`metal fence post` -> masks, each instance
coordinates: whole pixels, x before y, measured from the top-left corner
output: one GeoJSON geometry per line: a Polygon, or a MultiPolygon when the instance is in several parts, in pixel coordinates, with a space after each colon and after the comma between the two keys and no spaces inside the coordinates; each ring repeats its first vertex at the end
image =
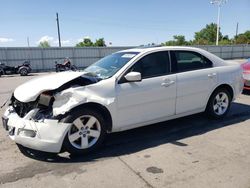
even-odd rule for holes
{"type": "Polygon", "coordinates": [[[222,48],[224,47],[220,46],[220,57],[223,58],[222,48]]]}
{"type": "Polygon", "coordinates": [[[233,50],[234,46],[231,46],[231,59],[233,59],[233,54],[234,48],[233,50]]]}
{"type": "Polygon", "coordinates": [[[45,70],[44,55],[44,48],[41,48],[41,52],[42,64],[42,70],[45,70]]]}
{"type": "Polygon", "coordinates": [[[8,55],[8,48],[5,48],[5,57],[6,65],[8,65],[8,58],[9,60],[8,55]]]}
{"type": "Polygon", "coordinates": [[[72,57],[71,57],[73,60],[73,64],[76,65],[78,64],[76,64],[75,55],[75,50],[74,49],[76,48],[72,48],[72,52],[70,53],[72,53],[72,57]]]}
{"type": "Polygon", "coordinates": [[[245,58],[246,58],[245,55],[245,45],[242,45],[242,57],[245,58]]]}
{"type": "Polygon", "coordinates": [[[97,48],[98,52],[98,56],[100,56],[97,58],[101,59],[102,58],[101,55],[101,48],[97,48]]]}

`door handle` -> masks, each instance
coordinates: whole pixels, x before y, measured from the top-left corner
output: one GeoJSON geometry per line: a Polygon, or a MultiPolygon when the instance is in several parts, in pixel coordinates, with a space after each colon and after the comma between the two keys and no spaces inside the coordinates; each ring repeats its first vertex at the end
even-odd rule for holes
{"type": "Polygon", "coordinates": [[[167,87],[175,83],[175,81],[171,80],[168,80],[164,81],[162,84],[161,82],[161,86],[167,87]]]}
{"type": "Polygon", "coordinates": [[[209,79],[210,78],[212,78],[216,77],[217,74],[215,73],[210,73],[212,74],[208,74],[209,79]]]}

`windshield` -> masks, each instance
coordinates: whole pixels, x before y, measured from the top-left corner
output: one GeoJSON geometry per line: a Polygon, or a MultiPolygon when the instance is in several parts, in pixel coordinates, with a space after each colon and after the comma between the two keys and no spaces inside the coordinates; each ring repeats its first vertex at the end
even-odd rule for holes
{"type": "Polygon", "coordinates": [[[129,61],[139,53],[137,52],[118,52],[120,53],[115,53],[105,57],[101,59],[95,63],[84,69],[84,72],[86,72],[86,75],[91,76],[97,77],[101,79],[106,79],[111,77],[118,71],[129,61]]]}

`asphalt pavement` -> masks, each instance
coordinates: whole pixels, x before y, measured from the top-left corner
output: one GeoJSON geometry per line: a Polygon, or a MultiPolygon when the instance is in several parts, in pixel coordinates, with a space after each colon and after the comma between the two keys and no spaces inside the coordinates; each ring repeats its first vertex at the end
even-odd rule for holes
{"type": "MultiPolygon", "coordinates": [[[[137,187],[182,187],[203,188],[207,187],[250,188],[250,93],[244,93],[233,103],[229,114],[224,120],[209,120],[203,114],[199,114],[186,117],[124,132],[111,134],[106,141],[103,147],[95,153],[77,157],[64,153],[57,156],[53,156],[30,152],[22,153],[15,144],[8,137],[0,123],[0,187],[84,187],[137,187]]],[[[3,104],[18,85],[26,81],[41,75],[42,74],[35,74],[25,77],[20,77],[19,75],[9,76],[0,77],[0,104],[3,104]]],[[[4,108],[0,110],[1,117],[4,111],[4,108]]]]}

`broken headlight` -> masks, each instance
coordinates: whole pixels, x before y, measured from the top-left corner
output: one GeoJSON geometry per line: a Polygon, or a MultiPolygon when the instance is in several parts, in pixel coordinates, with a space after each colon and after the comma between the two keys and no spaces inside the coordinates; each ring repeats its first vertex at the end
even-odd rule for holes
{"type": "Polygon", "coordinates": [[[49,92],[43,92],[40,96],[38,102],[38,104],[49,107],[50,106],[51,106],[54,101],[54,96],[49,92]]]}
{"type": "Polygon", "coordinates": [[[38,99],[38,107],[39,109],[33,118],[36,121],[43,121],[45,119],[49,119],[53,118],[52,107],[54,101],[54,97],[52,93],[53,92],[48,91],[41,93],[38,99]]]}

